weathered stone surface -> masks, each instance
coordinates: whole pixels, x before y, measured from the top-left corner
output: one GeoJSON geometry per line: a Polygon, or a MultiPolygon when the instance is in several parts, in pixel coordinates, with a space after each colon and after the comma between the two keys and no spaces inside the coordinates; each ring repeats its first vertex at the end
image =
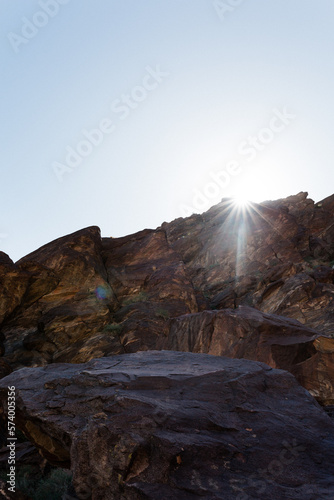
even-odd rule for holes
{"type": "Polygon", "coordinates": [[[4,359],[0,359],[0,378],[2,378],[8,375],[12,372],[12,368],[11,367],[4,359]]]}
{"type": "Polygon", "coordinates": [[[304,268],[304,272],[300,272],[267,285],[264,290],[261,288],[253,294],[253,299],[256,306],[265,312],[278,314],[297,319],[304,324],[317,330],[325,334],[332,334],[334,325],[334,285],[333,279],[334,273],[331,267],[321,265],[311,270],[304,268]]]}
{"type": "MultiPolygon", "coordinates": [[[[17,469],[28,465],[31,466],[35,466],[41,468],[46,465],[46,460],[39,454],[35,446],[33,446],[30,442],[17,442],[15,448],[15,463],[17,469]]],[[[6,471],[8,464],[8,447],[6,442],[5,446],[0,449],[0,468],[2,471],[6,471]]]]}
{"type": "Polygon", "coordinates": [[[120,341],[111,333],[109,342],[102,341],[103,348],[96,343],[95,347],[91,345],[91,338],[96,334],[100,335],[106,325],[111,322],[109,306],[115,298],[107,279],[107,275],[101,256],[101,241],[99,228],[91,227],[59,239],[42,247],[19,261],[15,266],[25,275],[29,276],[29,285],[16,310],[16,314],[3,323],[1,328],[5,339],[6,360],[14,367],[44,365],[50,362],[65,360],[75,362],[84,361],[103,354],[123,352],[120,341]]]}
{"type": "Polygon", "coordinates": [[[213,311],[207,311],[195,314],[181,316],[171,321],[170,332],[165,345],[168,350],[202,353],[261,361],[272,367],[290,371],[305,388],[323,404],[334,404],[333,372],[334,374],[334,349],[333,340],[322,336],[315,330],[309,329],[297,321],[280,316],[263,313],[253,308],[241,306],[237,309],[228,309],[213,311]]]}
{"type": "Polygon", "coordinates": [[[19,269],[12,261],[7,254],[0,252],[0,325],[6,317],[7,317],[18,307],[27,288],[29,279],[29,275],[19,269]]]}
{"type": "Polygon", "coordinates": [[[276,498],[308,500],[330,500],[334,495],[334,423],[315,401],[288,372],[273,369],[262,363],[197,354],[163,351],[154,351],[98,359],[82,365],[52,364],[42,368],[25,368],[15,372],[0,381],[1,401],[5,400],[8,385],[15,385],[17,396],[17,424],[54,464],[71,465],[74,484],[78,498],[95,500],[114,499],[165,499],[188,500],[198,498],[231,500],[276,498]]]}
{"type": "MultiPolygon", "coordinates": [[[[54,362],[84,362],[93,358],[123,353],[164,348],[170,329],[178,317],[210,310],[238,309],[242,306],[250,306],[264,313],[297,320],[304,325],[305,330],[315,330],[319,340],[312,343],[313,354],[306,358],[310,354],[308,346],[302,357],[303,367],[296,360],[291,371],[299,369],[298,379],[320,400],[327,403],[332,400],[333,352],[334,339],[327,340],[325,352],[320,347],[334,332],[334,241],[333,237],[334,195],[318,203],[309,200],[305,192],[284,199],[249,205],[245,211],[236,208],[228,198],[205,213],[163,224],[157,230],[147,230],[120,238],[101,238],[99,228],[90,227],[54,241],[13,264],[5,254],[0,254],[0,278],[7,288],[0,291],[0,352],[11,369],[27,366],[42,366],[54,362]]],[[[237,313],[225,339],[237,338],[239,330],[243,328],[242,313],[237,313]]],[[[228,350],[228,355],[249,356],[249,334],[243,341],[248,347],[228,350]]],[[[251,351],[273,365],[273,361],[263,355],[264,345],[251,351]]],[[[289,347],[283,347],[292,354],[297,347],[293,336],[289,347]]],[[[274,337],[282,335],[276,327],[274,337]]],[[[210,321],[205,336],[210,336],[210,321]]],[[[273,357],[274,346],[269,349],[273,357]]],[[[276,351],[275,360],[281,356],[276,351]]]]}
{"type": "Polygon", "coordinates": [[[171,317],[199,311],[194,289],[185,269],[185,265],[177,254],[168,245],[165,232],[161,230],[146,230],[139,233],[121,238],[103,238],[103,256],[108,275],[109,282],[117,297],[119,308],[114,312],[115,321],[123,326],[119,337],[126,352],[156,348],[160,344],[162,335],[167,335],[168,329],[167,320],[171,317]]]}

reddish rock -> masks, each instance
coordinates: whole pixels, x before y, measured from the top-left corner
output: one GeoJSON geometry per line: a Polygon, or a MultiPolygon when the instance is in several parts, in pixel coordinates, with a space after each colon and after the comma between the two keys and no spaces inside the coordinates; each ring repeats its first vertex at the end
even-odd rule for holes
{"type": "Polygon", "coordinates": [[[227,309],[219,311],[207,311],[196,314],[182,316],[171,321],[170,333],[165,347],[170,350],[210,354],[218,356],[227,356],[233,358],[244,358],[263,362],[274,368],[287,370],[294,374],[300,383],[323,404],[334,404],[334,388],[332,384],[334,371],[334,344],[332,339],[323,337],[315,330],[309,329],[297,321],[280,316],[265,314],[255,309],[248,307],[241,307],[235,310],[227,309]]]}
{"type": "Polygon", "coordinates": [[[168,319],[179,315],[198,311],[198,304],[193,286],[187,274],[184,263],[180,259],[179,255],[169,247],[165,232],[161,230],[146,230],[139,233],[121,238],[103,239],[103,256],[108,275],[109,282],[117,297],[118,307],[114,314],[115,322],[121,326],[120,338],[126,352],[132,352],[157,348],[163,341],[168,332],[168,319]]]}
{"type": "MultiPolygon", "coordinates": [[[[5,338],[6,359],[13,367],[45,365],[50,362],[66,359],[67,361],[80,362],[104,354],[100,347],[93,347],[90,343],[91,337],[96,333],[100,334],[104,327],[111,322],[109,306],[115,298],[107,279],[107,274],[101,256],[101,241],[99,228],[91,227],[77,232],[46,245],[20,260],[16,265],[20,272],[29,277],[29,287],[12,317],[3,322],[1,329],[5,338]],[[86,351],[86,343],[90,344],[86,351]]],[[[118,339],[111,339],[108,345],[109,353],[122,352],[122,347],[118,339]]]]}
{"type": "Polygon", "coordinates": [[[52,364],[44,368],[25,368],[15,372],[0,381],[0,398],[4,402],[8,385],[15,385],[17,393],[17,424],[54,464],[71,466],[77,498],[135,500],[145,498],[149,500],[164,499],[189,500],[199,498],[232,500],[245,498],[261,500],[285,498],[300,500],[327,500],[334,496],[334,422],[288,372],[273,369],[262,363],[197,354],[155,351],[102,358],[82,365],[52,364]]]}
{"type": "Polygon", "coordinates": [[[28,286],[29,279],[29,275],[17,267],[6,253],[0,252],[0,325],[20,304],[28,286]]]}
{"type": "MultiPolygon", "coordinates": [[[[42,366],[54,362],[84,362],[93,358],[141,350],[160,349],[165,345],[172,325],[178,317],[214,309],[222,310],[250,306],[268,315],[278,315],[297,320],[304,325],[304,330],[316,330],[317,338],[334,336],[334,241],[333,236],[334,195],[318,203],[309,200],[305,192],[284,199],[249,205],[247,211],[238,210],[228,198],[204,213],[162,224],[157,230],[146,230],[120,238],[101,238],[99,228],[90,227],[51,242],[15,264],[4,254],[0,254],[0,281],[6,285],[0,292],[0,352],[12,369],[24,366],[42,366]]],[[[327,381],[333,379],[331,347],[322,353],[313,342],[316,353],[304,360],[299,380],[324,402],[332,399],[332,390],[327,381]]],[[[236,313],[227,338],[238,338],[238,332],[244,328],[241,313],[236,313]]],[[[230,355],[249,355],[249,336],[234,350],[229,348],[230,355]],[[244,341],[248,347],[241,348],[244,341]]],[[[273,365],[262,344],[253,351],[273,365]]],[[[275,328],[274,337],[278,339],[281,333],[275,328]]],[[[293,372],[296,361],[287,367],[293,372]]],[[[295,346],[296,341],[292,335],[290,345],[295,346]]],[[[327,339],[326,343],[331,346],[334,339],[327,339]]],[[[205,337],[210,336],[210,322],[205,337]]],[[[273,359],[273,346],[269,352],[273,359]]]]}

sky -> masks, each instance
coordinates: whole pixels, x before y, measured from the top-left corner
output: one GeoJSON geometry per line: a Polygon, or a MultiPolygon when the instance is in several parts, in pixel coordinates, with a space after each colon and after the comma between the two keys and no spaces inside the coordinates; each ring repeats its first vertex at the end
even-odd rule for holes
{"type": "Polygon", "coordinates": [[[103,235],[116,237],[159,226],[165,221],[205,211],[224,197],[243,197],[255,202],[281,198],[306,190],[315,202],[334,193],[333,175],[334,141],[334,0],[147,0],[0,0],[1,134],[0,248],[15,261],[51,240],[91,225],[100,226],[103,235]]]}

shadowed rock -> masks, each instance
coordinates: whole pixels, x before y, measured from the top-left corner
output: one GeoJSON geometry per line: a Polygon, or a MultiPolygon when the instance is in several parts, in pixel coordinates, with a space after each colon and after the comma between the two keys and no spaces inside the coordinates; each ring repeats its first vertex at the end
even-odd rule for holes
{"type": "Polygon", "coordinates": [[[28,286],[29,279],[29,275],[16,266],[6,253],[0,252],[0,325],[20,304],[28,286]]]}
{"type": "Polygon", "coordinates": [[[333,357],[333,340],[320,336],[317,331],[307,328],[297,321],[280,316],[267,314],[249,307],[241,307],[237,309],[226,309],[219,311],[207,311],[196,314],[181,316],[171,321],[170,331],[166,346],[169,350],[203,353],[234,358],[244,358],[264,362],[273,367],[290,371],[305,388],[323,404],[334,404],[334,397],[333,376],[334,372],[333,357]]]}
{"type": "Polygon", "coordinates": [[[98,359],[85,364],[53,364],[43,368],[24,368],[1,380],[1,401],[5,400],[8,385],[15,385],[17,398],[17,425],[53,464],[72,467],[74,486],[79,499],[192,499],[199,498],[232,500],[244,498],[252,499],[285,498],[305,500],[334,498],[334,424],[322,409],[288,372],[273,369],[262,363],[197,354],[153,351],[98,359]]]}
{"type": "MultiPolygon", "coordinates": [[[[46,245],[20,260],[16,265],[29,279],[29,285],[25,294],[21,297],[15,314],[2,325],[2,331],[5,337],[6,360],[15,367],[44,365],[50,362],[63,360],[78,362],[104,355],[104,351],[97,345],[93,346],[88,342],[95,333],[101,334],[105,325],[110,323],[109,306],[115,298],[107,279],[107,274],[101,256],[101,240],[99,228],[91,227],[77,232],[46,245]]],[[[124,352],[118,339],[109,335],[109,342],[102,342],[104,349],[110,353],[124,352]]]]}
{"type": "MultiPolygon", "coordinates": [[[[228,329],[219,319],[215,320],[215,338],[219,340],[219,350],[210,346],[210,352],[265,361],[271,365],[290,370],[311,393],[326,405],[333,403],[334,327],[334,195],[316,204],[303,192],[284,199],[251,204],[243,211],[235,207],[230,199],[224,199],[205,213],[165,223],[154,231],[148,229],[120,238],[101,238],[99,229],[93,226],[58,239],[42,247],[14,264],[6,254],[0,253],[0,351],[6,364],[0,375],[24,366],[43,366],[55,362],[82,362],[109,355],[164,348],[175,333],[175,324],[179,325],[178,342],[188,334],[184,331],[189,323],[194,346],[196,332],[194,314],[203,313],[202,318],[226,318],[228,329]],[[277,316],[299,321],[301,325],[297,337],[294,328],[284,326],[283,318],[277,324],[277,316]],[[265,314],[260,322],[245,318],[245,306],[253,308],[252,317],[259,311],[265,314]],[[312,339],[302,339],[301,331],[310,332],[312,339]],[[209,311],[213,309],[227,312],[214,316],[209,311]]],[[[209,339],[213,327],[210,319],[201,320],[200,338],[209,339]]]]}

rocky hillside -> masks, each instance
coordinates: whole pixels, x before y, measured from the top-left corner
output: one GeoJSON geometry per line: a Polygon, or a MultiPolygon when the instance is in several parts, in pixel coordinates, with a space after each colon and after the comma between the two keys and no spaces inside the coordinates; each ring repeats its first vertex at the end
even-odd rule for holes
{"type": "MultiPolygon", "coordinates": [[[[56,386],[45,396],[41,384],[44,379],[60,377],[58,363],[86,363],[95,358],[110,358],[130,360],[134,370],[136,360],[150,364],[150,352],[144,357],[130,357],[137,351],[167,350],[200,353],[195,364],[221,363],[219,370],[241,370],[250,374],[261,361],[273,369],[270,376],[283,381],[283,370],[289,371],[302,386],[320,403],[330,408],[334,401],[334,195],[316,204],[304,192],[284,199],[237,208],[230,199],[225,199],[205,213],[163,224],[155,230],[146,230],[121,238],[101,238],[99,227],[90,227],[51,242],[15,263],[5,254],[0,252],[0,321],[1,345],[0,372],[5,386],[16,382],[19,392],[20,428],[51,462],[71,466],[77,487],[84,470],[74,446],[75,427],[68,429],[64,412],[58,407],[56,386]],[[35,425],[56,443],[66,459],[59,460],[36,436],[35,425]],[[25,379],[41,396],[38,409],[24,383],[25,379]],[[223,367],[226,360],[218,361],[206,354],[241,359],[223,367]],[[43,403],[45,397],[56,405],[51,407],[43,403]],[[53,414],[57,415],[57,426],[53,421],[53,414]],[[23,422],[32,422],[30,429],[23,422]]],[[[92,498],[160,498],[236,498],[240,500],[248,498],[333,498],[334,483],[319,483],[316,496],[299,489],[306,479],[301,477],[299,486],[285,484],[291,493],[278,489],[261,494],[250,489],[239,498],[233,489],[225,496],[218,496],[223,484],[245,479],[255,467],[240,450],[246,462],[244,476],[224,471],[226,478],[217,480],[209,471],[217,452],[203,453],[206,484],[218,482],[218,490],[192,489],[179,479],[181,467],[177,460],[182,448],[190,459],[187,443],[204,449],[212,438],[209,434],[228,427],[224,420],[210,424],[208,419],[198,431],[198,443],[185,436],[175,441],[175,457],[169,448],[167,433],[172,432],[191,417],[186,409],[176,413],[167,430],[162,423],[159,432],[165,435],[166,450],[157,437],[164,465],[156,477],[153,472],[154,460],[141,450],[137,474],[120,454],[118,458],[121,489],[107,495],[109,480],[103,479],[104,495],[91,492],[92,498]],[[142,486],[127,488],[139,475],[142,486]],[[148,476],[155,478],[155,485],[150,483],[148,476]],[[178,497],[175,488],[183,490],[178,497]],[[326,488],[332,494],[325,497],[326,488]]],[[[99,362],[94,361],[92,375],[78,376],[88,365],[68,366],[61,394],[66,408],[66,399],[72,397],[66,388],[69,383],[77,395],[92,383],[98,392],[104,387],[99,374],[99,362]]],[[[185,354],[161,353],[161,357],[151,354],[156,361],[151,374],[159,378],[159,365],[163,374],[156,391],[171,390],[175,383],[168,380],[169,360],[179,359],[181,374],[183,363],[190,359],[185,354]]],[[[109,407],[113,396],[107,395],[96,407],[92,407],[82,425],[87,426],[87,432],[97,432],[101,419],[106,418],[106,433],[110,431],[109,407]],[[99,412],[108,416],[94,419],[99,412]]],[[[135,415],[146,421],[146,411],[156,411],[152,402],[139,407],[125,403],[125,421],[135,415]]],[[[244,393],[244,400],[256,401],[263,386],[259,383],[244,393]]],[[[187,383],[180,374],[180,402],[188,391],[187,384],[197,377],[195,366],[187,383]]],[[[325,418],[329,430],[331,422],[321,408],[317,406],[316,426],[325,418]]],[[[325,440],[332,436],[332,445],[327,448],[329,462],[333,465],[333,435],[331,430],[325,440]]],[[[282,397],[278,383],[269,394],[282,397]]],[[[259,450],[272,445],[264,441],[256,445],[259,450]]],[[[305,407],[300,413],[306,412],[312,398],[304,401],[305,407]]],[[[146,391],[145,383],[138,381],[140,391],[146,391]]],[[[135,390],[130,383],[121,390],[135,390]]],[[[233,422],[235,406],[229,410],[233,422]]],[[[242,391],[243,384],[236,382],[238,391],[242,391]]],[[[116,375],[112,368],[106,379],[116,375]]],[[[188,407],[198,407],[194,399],[188,407]]],[[[102,373],[106,366],[101,359],[102,373]]],[[[145,431],[140,439],[146,442],[145,431]]]]}

